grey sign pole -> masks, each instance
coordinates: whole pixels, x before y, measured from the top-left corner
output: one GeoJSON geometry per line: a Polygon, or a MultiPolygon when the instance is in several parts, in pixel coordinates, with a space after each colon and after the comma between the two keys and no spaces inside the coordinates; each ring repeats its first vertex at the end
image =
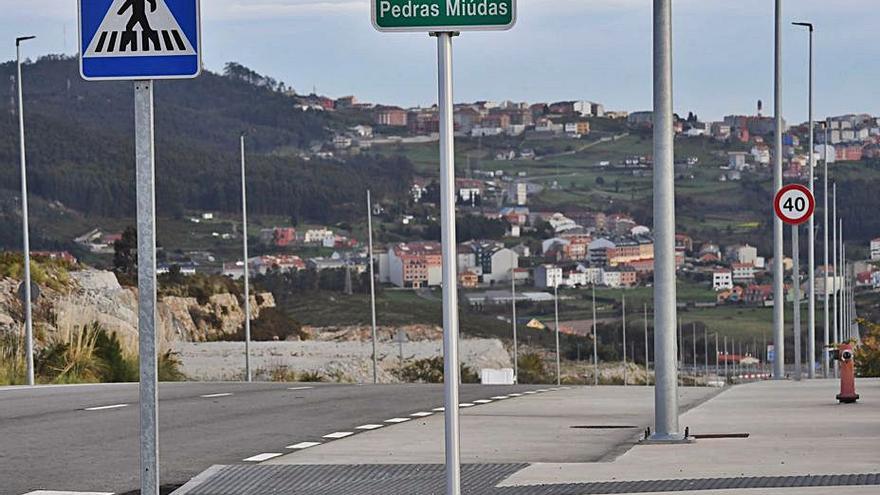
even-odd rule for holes
{"type": "Polygon", "coordinates": [[[368,229],[369,270],[370,282],[371,304],[371,326],[372,348],[373,383],[378,384],[378,368],[377,345],[376,301],[375,292],[374,259],[372,217],[372,208],[371,191],[367,190],[368,229]]]}
{"type": "Polygon", "coordinates": [[[153,81],[136,81],[134,85],[135,101],[135,138],[138,248],[138,315],[140,378],[140,459],[141,493],[145,495],[159,495],[158,434],[158,393],[156,311],[155,208],[155,181],[153,87],[153,81]]]}
{"type": "Polygon", "coordinates": [[[512,318],[513,346],[514,379],[514,383],[518,383],[518,342],[517,327],[516,304],[516,268],[513,264],[513,260],[512,258],[511,271],[511,294],[512,298],[511,302],[512,318]]]}
{"type": "Polygon", "coordinates": [[[559,336],[560,332],[559,325],[558,291],[558,278],[554,285],[554,294],[555,326],[555,335],[556,357],[556,369],[557,385],[561,385],[561,370],[560,347],[560,343],[559,336]]]}
{"type": "MultiPolygon", "coordinates": [[[[774,214],[773,223],[773,293],[774,297],[773,316],[773,337],[775,349],[773,368],[774,379],[779,380],[784,379],[784,309],[783,234],[783,221],[774,214]]],[[[773,173],[774,191],[778,191],[783,187],[782,172],[782,135],[783,131],[782,104],[782,0],[775,0],[775,38],[774,61],[774,107],[775,129],[774,164],[773,173]]]]}
{"type": "Polygon", "coordinates": [[[20,147],[21,204],[22,214],[24,295],[23,302],[25,314],[27,382],[31,387],[35,384],[34,361],[34,344],[32,318],[32,307],[29,234],[28,194],[26,163],[26,155],[24,117],[23,88],[20,43],[34,38],[32,35],[27,37],[20,37],[16,39],[16,54],[17,86],[20,147]]]}
{"type": "MultiPolygon", "coordinates": [[[[816,325],[815,316],[815,216],[811,214],[808,225],[808,277],[809,281],[808,292],[808,313],[807,352],[808,378],[813,379],[815,375],[816,362],[815,335],[816,325]]],[[[809,29],[809,85],[808,94],[809,101],[808,105],[809,123],[809,189],[815,198],[815,158],[814,137],[813,102],[813,24],[804,23],[809,29]]]]}
{"type": "Polygon", "coordinates": [[[724,368],[725,382],[727,382],[729,378],[729,360],[727,336],[724,336],[723,343],[723,353],[725,357],[724,368]]]}
{"type": "Polygon", "coordinates": [[[650,371],[649,364],[650,362],[648,330],[648,318],[647,303],[644,306],[644,330],[645,352],[645,370],[646,374],[645,381],[645,385],[648,386],[650,385],[650,371]]]}
{"type": "Polygon", "coordinates": [[[247,382],[252,382],[252,377],[251,356],[250,347],[251,339],[250,304],[248,250],[248,239],[247,216],[246,173],[245,136],[243,133],[240,138],[241,162],[242,204],[242,212],[243,232],[242,236],[244,264],[243,266],[244,290],[244,298],[245,320],[244,324],[245,332],[245,377],[247,382]]]}
{"type": "Polygon", "coordinates": [[[708,379],[709,373],[709,364],[708,343],[708,332],[707,327],[704,326],[704,374],[708,379]]]}
{"type": "Polygon", "coordinates": [[[655,430],[650,440],[662,442],[683,440],[683,436],[679,429],[675,326],[677,309],[675,248],[674,165],[672,79],[672,0],[654,0],[653,19],[653,108],[654,128],[653,153],[654,157],[653,198],[655,242],[654,330],[655,360],[655,430]]]}
{"type": "Polygon", "coordinates": [[[593,339],[593,356],[594,378],[594,386],[598,386],[599,382],[598,348],[597,318],[595,288],[595,281],[592,286],[592,315],[593,323],[592,327],[593,339]]]}
{"type": "Polygon", "coordinates": [[[715,364],[715,373],[716,377],[720,376],[719,361],[719,344],[717,331],[714,336],[715,344],[715,357],[716,355],[715,364]]]}
{"type": "Polygon", "coordinates": [[[623,373],[623,383],[625,387],[627,384],[627,371],[626,348],[626,303],[625,292],[622,296],[622,351],[623,373]]]}
{"type": "MultiPolygon", "coordinates": [[[[832,248],[833,252],[832,260],[833,268],[832,290],[833,302],[833,343],[836,345],[839,341],[839,310],[838,287],[838,278],[840,274],[840,268],[838,256],[838,226],[837,211],[836,188],[836,183],[834,183],[832,196],[833,202],[832,248]]],[[[838,361],[834,359],[833,364],[834,378],[838,377],[838,361]]]]}
{"type": "MultiPolygon", "coordinates": [[[[696,324],[692,322],[692,334],[693,370],[694,379],[696,379],[697,373],[697,345],[696,328],[696,324]]],[[[696,382],[693,383],[696,385],[696,382]]]]}
{"type": "Polygon", "coordinates": [[[794,368],[794,378],[799,381],[802,376],[801,360],[802,350],[802,346],[801,339],[802,335],[801,320],[801,293],[800,286],[801,282],[800,275],[799,236],[799,227],[793,224],[791,229],[792,241],[792,247],[793,269],[792,274],[793,296],[793,302],[792,306],[793,312],[794,368]]]}
{"type": "Polygon", "coordinates": [[[454,196],[455,188],[453,109],[452,39],[457,33],[442,32],[434,34],[438,41],[439,107],[440,117],[440,162],[441,208],[443,329],[444,363],[446,495],[461,495],[459,401],[459,367],[458,344],[459,331],[457,281],[456,216],[454,196]]]}

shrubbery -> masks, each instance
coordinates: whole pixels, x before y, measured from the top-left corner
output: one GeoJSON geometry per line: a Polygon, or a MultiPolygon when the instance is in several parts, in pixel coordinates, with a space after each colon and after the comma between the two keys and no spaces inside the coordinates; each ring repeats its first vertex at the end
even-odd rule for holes
{"type": "MultiPolygon", "coordinates": [[[[438,357],[419,359],[404,365],[394,371],[395,376],[402,382],[415,383],[444,383],[444,358],[439,356],[438,357]]],[[[461,383],[479,383],[479,377],[475,371],[462,363],[460,369],[461,383]]]]}

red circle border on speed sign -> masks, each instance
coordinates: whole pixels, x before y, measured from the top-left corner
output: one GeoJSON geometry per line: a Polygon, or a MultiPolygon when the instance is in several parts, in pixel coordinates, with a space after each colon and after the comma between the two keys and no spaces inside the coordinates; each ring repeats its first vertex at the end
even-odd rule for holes
{"type": "Polygon", "coordinates": [[[784,222],[791,225],[799,225],[804,223],[810,219],[814,213],[815,209],[815,199],[812,193],[807,187],[800,184],[790,184],[780,189],[777,193],[774,200],[774,207],[776,215],[784,222]],[[804,215],[797,218],[789,218],[783,214],[780,204],[785,194],[794,190],[798,191],[804,194],[808,201],[808,208],[804,215]]]}

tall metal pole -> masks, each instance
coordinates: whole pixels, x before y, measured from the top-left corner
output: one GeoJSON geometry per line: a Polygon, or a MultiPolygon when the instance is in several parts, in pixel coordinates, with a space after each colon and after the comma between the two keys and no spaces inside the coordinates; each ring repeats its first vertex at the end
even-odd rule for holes
{"type": "MultiPolygon", "coordinates": [[[[815,223],[815,216],[811,215],[808,221],[808,277],[809,281],[808,294],[807,356],[808,378],[815,378],[816,359],[815,340],[815,223]]],[[[813,100],[813,24],[805,23],[809,29],[809,97],[808,109],[809,129],[809,190],[815,195],[814,181],[815,171],[813,100]]]]}
{"type": "Polygon", "coordinates": [[[715,357],[716,355],[715,364],[715,375],[718,376],[720,375],[719,362],[719,348],[718,335],[716,331],[715,336],[715,357]]]}
{"type": "Polygon", "coordinates": [[[650,361],[648,333],[648,318],[647,303],[644,306],[644,330],[645,352],[645,369],[646,375],[645,380],[645,384],[647,387],[650,383],[650,372],[649,363],[650,361]]]}
{"type": "Polygon", "coordinates": [[[20,148],[21,203],[22,213],[24,292],[24,299],[23,304],[25,312],[27,383],[32,387],[35,383],[34,360],[34,342],[32,320],[32,304],[29,235],[28,190],[27,182],[23,92],[23,85],[21,63],[21,52],[20,47],[21,43],[34,38],[33,36],[21,37],[16,39],[16,61],[20,148]]]}
{"type": "Polygon", "coordinates": [[[558,296],[558,279],[556,279],[556,283],[554,285],[554,299],[555,321],[555,335],[556,357],[556,369],[557,385],[561,385],[561,361],[560,356],[559,319],[558,296]]]}
{"type": "Polygon", "coordinates": [[[799,242],[799,227],[793,224],[791,229],[792,239],[793,271],[792,273],[793,299],[793,328],[794,350],[794,376],[795,380],[800,380],[802,375],[801,362],[802,349],[801,338],[802,329],[801,326],[801,306],[799,242]]]}
{"type": "MultiPolygon", "coordinates": [[[[832,293],[833,299],[833,343],[836,345],[839,341],[839,314],[838,279],[840,272],[840,268],[838,256],[838,223],[837,212],[836,181],[833,185],[832,199],[833,207],[832,245],[833,253],[833,257],[832,261],[833,265],[832,293]]],[[[833,360],[833,369],[835,378],[838,376],[839,368],[838,360],[833,360]]]]}
{"type": "MultiPolygon", "coordinates": [[[[774,297],[773,322],[775,353],[773,367],[774,380],[783,380],[785,372],[784,367],[784,307],[783,236],[783,221],[774,215],[773,222],[773,291],[774,297]]],[[[774,193],[782,188],[783,183],[782,172],[782,136],[783,132],[782,105],[782,0],[775,0],[775,38],[774,61],[774,100],[775,134],[774,163],[774,193]]]]}
{"type": "Polygon", "coordinates": [[[655,240],[654,315],[655,343],[655,431],[651,439],[655,441],[679,441],[684,439],[679,427],[675,329],[677,312],[675,248],[675,211],[672,79],[672,0],[654,0],[653,33],[653,112],[654,128],[653,150],[654,162],[653,187],[654,196],[653,202],[655,240]]]}
{"type": "Polygon", "coordinates": [[[518,345],[517,326],[516,303],[516,267],[513,266],[513,259],[511,265],[511,293],[512,297],[511,301],[512,319],[513,345],[514,378],[515,383],[518,383],[518,345]]]}
{"type": "Polygon", "coordinates": [[[625,292],[622,296],[622,347],[623,369],[623,383],[625,387],[627,384],[627,371],[626,348],[626,305],[625,292]]]}
{"type": "MultiPolygon", "coordinates": [[[[696,327],[695,323],[692,323],[692,345],[693,373],[695,380],[697,373],[697,352],[696,331],[696,327]]],[[[696,383],[693,384],[696,385],[696,383]]]]}
{"type": "Polygon", "coordinates": [[[598,386],[599,382],[598,348],[597,319],[595,287],[595,281],[592,286],[592,317],[593,323],[592,327],[593,335],[593,354],[594,376],[594,386],[598,386]]]}
{"type": "Polygon", "coordinates": [[[373,241],[372,212],[371,191],[367,189],[368,230],[369,267],[371,302],[371,326],[372,348],[373,383],[378,384],[378,368],[377,345],[376,301],[375,292],[374,258],[373,241]]]}
{"type": "Polygon", "coordinates": [[[727,336],[724,336],[723,347],[723,352],[725,356],[724,368],[725,382],[727,382],[729,375],[729,358],[728,349],[727,336]]]}
{"type": "Polygon", "coordinates": [[[446,495],[461,495],[459,400],[459,366],[458,343],[459,331],[457,281],[457,246],[455,229],[456,217],[454,196],[455,185],[453,110],[452,38],[456,33],[442,32],[436,34],[438,42],[439,107],[440,117],[440,164],[441,206],[442,276],[444,367],[446,495]]]}
{"type": "Polygon", "coordinates": [[[138,243],[138,303],[140,426],[140,459],[141,493],[145,495],[159,495],[158,430],[158,393],[156,312],[157,292],[156,276],[155,197],[155,173],[153,91],[153,81],[135,81],[134,86],[137,218],[138,243]]]}
{"type": "Polygon", "coordinates": [[[824,154],[823,161],[824,169],[823,173],[824,191],[823,198],[824,202],[823,213],[823,264],[824,268],[823,291],[824,326],[822,359],[823,367],[823,377],[828,379],[830,371],[830,355],[828,349],[830,342],[829,283],[828,275],[829,271],[829,216],[828,212],[829,204],[828,196],[829,192],[828,183],[828,122],[826,121],[824,132],[825,136],[823,150],[824,154]]]}
{"type": "Polygon", "coordinates": [[[709,365],[708,342],[708,332],[706,327],[704,325],[704,366],[705,366],[704,370],[704,374],[708,377],[709,373],[709,365]]]}
{"type": "Polygon", "coordinates": [[[243,247],[244,267],[243,276],[244,280],[245,338],[245,373],[247,382],[252,382],[251,351],[250,353],[251,333],[251,324],[249,290],[248,236],[247,217],[246,172],[245,133],[240,136],[241,164],[242,203],[243,241],[243,247]]]}

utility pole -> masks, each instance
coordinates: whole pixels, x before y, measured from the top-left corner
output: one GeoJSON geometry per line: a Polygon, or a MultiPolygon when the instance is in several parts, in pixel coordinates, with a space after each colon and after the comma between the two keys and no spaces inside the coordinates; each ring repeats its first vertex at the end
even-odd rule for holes
{"type": "Polygon", "coordinates": [[[677,373],[675,363],[676,347],[675,334],[676,312],[675,214],[673,105],[672,66],[672,0],[654,0],[653,19],[653,149],[654,163],[653,186],[653,201],[655,244],[654,308],[655,350],[655,430],[650,440],[657,442],[678,442],[685,439],[679,424],[677,373]]]}
{"type": "Polygon", "coordinates": [[[593,340],[593,354],[594,376],[594,386],[598,386],[599,382],[598,348],[597,319],[595,287],[595,280],[592,286],[592,298],[593,340]]]}
{"type": "Polygon", "coordinates": [[[36,36],[16,37],[16,59],[17,81],[20,153],[21,197],[23,245],[23,272],[24,300],[22,301],[25,311],[27,384],[31,386],[35,385],[34,358],[34,343],[32,317],[32,306],[29,235],[28,190],[27,182],[24,114],[22,68],[21,70],[21,43],[35,38],[36,36]]]}
{"type": "Polygon", "coordinates": [[[823,359],[823,377],[828,379],[830,372],[830,356],[828,348],[830,344],[829,283],[828,275],[829,271],[829,216],[828,211],[829,205],[828,196],[829,192],[828,183],[828,122],[826,118],[824,129],[823,163],[824,167],[823,176],[824,185],[823,230],[823,240],[824,262],[823,297],[824,323],[823,344],[824,344],[822,353],[823,359]]]}
{"type": "Polygon", "coordinates": [[[650,374],[649,363],[650,361],[648,333],[648,317],[647,304],[644,304],[644,329],[645,351],[645,370],[646,374],[645,381],[645,385],[648,386],[650,385],[650,374]]]}
{"type": "Polygon", "coordinates": [[[627,371],[626,348],[626,302],[625,293],[623,293],[622,298],[622,349],[623,371],[623,383],[625,387],[627,384],[627,371]]]}
{"type": "Polygon", "coordinates": [[[560,347],[559,332],[560,334],[559,323],[558,291],[559,280],[557,278],[554,287],[554,298],[555,320],[555,334],[556,356],[556,365],[557,385],[561,385],[561,370],[560,347]]]}
{"type": "Polygon", "coordinates": [[[695,323],[692,323],[692,345],[693,357],[692,355],[693,361],[693,373],[695,381],[694,385],[696,385],[697,367],[697,352],[696,331],[696,327],[695,323]]]}
{"type": "Polygon", "coordinates": [[[244,290],[244,297],[245,319],[244,323],[245,331],[245,377],[247,382],[252,382],[251,354],[250,349],[251,338],[249,284],[248,247],[246,175],[245,132],[240,135],[241,167],[242,201],[242,214],[243,250],[244,264],[243,268],[244,290]]]}
{"type": "Polygon", "coordinates": [[[727,340],[727,336],[724,336],[723,348],[723,352],[725,356],[724,371],[725,378],[725,382],[727,382],[729,378],[729,358],[727,340]]]}
{"type": "Polygon", "coordinates": [[[709,372],[709,366],[708,343],[708,332],[707,327],[704,326],[704,373],[708,380],[709,372]]]}
{"type": "Polygon", "coordinates": [[[515,257],[512,254],[511,267],[511,298],[512,322],[513,344],[514,377],[514,382],[518,384],[518,344],[517,327],[516,304],[516,268],[519,266],[514,266],[514,261],[515,257]]]}
{"type": "MultiPolygon", "coordinates": [[[[837,210],[836,181],[833,185],[833,191],[832,195],[833,201],[833,230],[832,234],[833,238],[832,242],[833,256],[833,275],[832,284],[833,306],[833,342],[835,346],[839,341],[839,314],[838,279],[840,272],[840,268],[838,254],[838,225],[837,210]]],[[[834,378],[838,378],[839,368],[838,359],[833,361],[834,378]]]]}
{"type": "MultiPolygon", "coordinates": [[[[779,380],[784,379],[785,372],[784,367],[784,304],[785,296],[784,291],[783,252],[783,229],[782,220],[774,215],[773,222],[773,290],[774,296],[773,319],[775,354],[773,371],[774,379],[779,380]]],[[[774,61],[774,116],[775,120],[774,177],[774,192],[780,190],[783,184],[782,175],[782,136],[783,132],[782,101],[782,0],[775,0],[775,38],[774,61]]]]}
{"type": "Polygon", "coordinates": [[[375,287],[373,238],[372,215],[372,207],[371,192],[368,188],[367,193],[368,233],[369,267],[371,302],[371,326],[372,348],[373,383],[378,384],[378,368],[377,345],[377,328],[376,305],[375,287]]]}
{"type": "Polygon", "coordinates": [[[720,376],[719,362],[719,344],[718,333],[716,332],[714,336],[715,344],[715,357],[716,355],[715,364],[715,374],[716,376],[720,376]]]}

